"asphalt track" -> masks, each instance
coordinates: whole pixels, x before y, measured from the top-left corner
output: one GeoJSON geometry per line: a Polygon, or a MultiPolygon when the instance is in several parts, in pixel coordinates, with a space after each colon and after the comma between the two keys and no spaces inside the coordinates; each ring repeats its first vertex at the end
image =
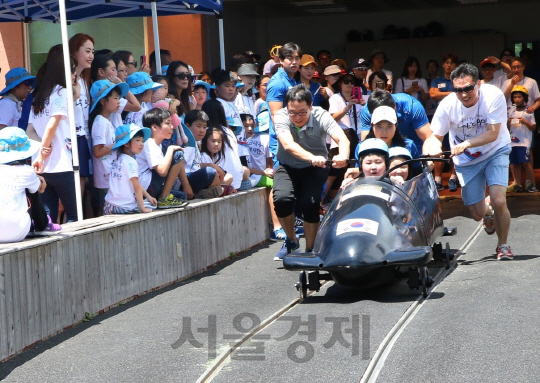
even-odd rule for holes
{"type": "MultiPolygon", "coordinates": [[[[272,259],[281,244],[268,242],[263,245],[220,265],[199,276],[121,306],[45,341],[0,365],[0,378],[7,382],[68,382],[81,381],[104,382],[197,382],[220,355],[258,324],[274,314],[281,315],[235,351],[213,378],[212,382],[359,382],[384,338],[420,296],[420,291],[409,289],[404,280],[373,291],[348,290],[329,283],[304,301],[297,301],[298,293],[293,287],[299,275],[284,270],[272,259]],[[179,338],[192,331],[194,345],[179,338]],[[209,325],[215,317],[215,335],[209,325]],[[215,346],[207,344],[209,339],[215,339],[215,346]]],[[[539,357],[536,350],[540,340],[538,324],[540,295],[537,277],[540,271],[537,229],[540,225],[538,197],[524,195],[508,200],[512,216],[510,243],[516,255],[513,262],[494,261],[495,238],[481,232],[472,242],[443,280],[436,286],[428,299],[420,303],[388,352],[377,377],[377,382],[537,382],[540,375],[539,357]]],[[[458,226],[458,235],[440,239],[450,242],[452,249],[459,249],[479,225],[468,217],[460,199],[442,202],[446,226],[458,226]]],[[[434,275],[442,268],[431,264],[430,274],[434,275]]]]}

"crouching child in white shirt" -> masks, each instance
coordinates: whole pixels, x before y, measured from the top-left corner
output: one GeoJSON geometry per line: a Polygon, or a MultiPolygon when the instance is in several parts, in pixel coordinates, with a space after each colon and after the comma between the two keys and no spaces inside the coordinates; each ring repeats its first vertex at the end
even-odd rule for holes
{"type": "Polygon", "coordinates": [[[151,131],[147,128],[141,128],[134,124],[122,125],[115,129],[116,142],[111,150],[118,150],[118,154],[117,159],[113,161],[109,179],[109,188],[105,198],[104,211],[104,215],[114,214],[147,213],[156,208],[157,204],[157,200],[151,196],[141,185],[139,181],[138,170],[138,164],[134,157],[143,151],[144,143],[151,137],[151,131]]]}

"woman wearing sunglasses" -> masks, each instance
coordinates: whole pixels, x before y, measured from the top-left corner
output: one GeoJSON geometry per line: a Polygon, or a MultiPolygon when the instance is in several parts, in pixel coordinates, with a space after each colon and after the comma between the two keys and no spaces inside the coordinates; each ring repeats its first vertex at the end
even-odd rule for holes
{"type": "Polygon", "coordinates": [[[187,64],[181,61],[174,61],[170,63],[166,74],[169,85],[169,94],[175,98],[174,103],[177,109],[178,116],[182,116],[196,107],[196,102],[192,95],[192,75],[190,72],[187,64]]]}
{"type": "MultiPolygon", "coordinates": [[[[349,141],[350,145],[349,154],[354,152],[359,141],[359,137],[361,128],[361,111],[365,103],[364,99],[353,97],[353,89],[355,81],[353,74],[346,74],[338,80],[337,84],[340,90],[339,93],[333,95],[329,100],[329,112],[345,133],[349,141]]],[[[323,199],[329,191],[332,198],[337,194],[345,173],[346,168],[337,169],[331,168],[329,174],[323,199]]],[[[329,158],[331,158],[338,153],[338,144],[332,140],[330,145],[329,158]]]]}

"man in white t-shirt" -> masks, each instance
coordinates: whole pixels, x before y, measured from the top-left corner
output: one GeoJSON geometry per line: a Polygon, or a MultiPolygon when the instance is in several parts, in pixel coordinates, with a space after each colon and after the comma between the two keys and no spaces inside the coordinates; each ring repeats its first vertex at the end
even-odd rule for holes
{"type": "Polygon", "coordinates": [[[525,65],[524,60],[519,57],[514,57],[511,62],[511,69],[514,75],[511,79],[504,81],[501,88],[503,91],[506,98],[508,107],[512,106],[512,101],[510,98],[511,93],[514,86],[519,85],[526,88],[529,96],[527,106],[526,112],[531,114],[540,107],[540,93],[537,82],[533,79],[524,75],[525,65]]]}
{"type": "Polygon", "coordinates": [[[507,238],[511,219],[506,202],[506,192],[508,184],[508,178],[510,146],[510,137],[506,124],[507,119],[505,95],[497,88],[488,84],[482,84],[479,80],[478,70],[472,64],[463,64],[451,73],[454,92],[443,99],[438,107],[431,124],[432,136],[427,140],[424,148],[430,156],[440,155],[444,134],[449,133],[451,151],[457,175],[462,186],[462,199],[475,221],[483,219],[485,231],[489,234],[497,233],[498,243],[496,250],[497,259],[513,259],[513,253],[507,243],[507,238]],[[485,199],[485,190],[486,182],[489,188],[489,196],[485,199]]]}

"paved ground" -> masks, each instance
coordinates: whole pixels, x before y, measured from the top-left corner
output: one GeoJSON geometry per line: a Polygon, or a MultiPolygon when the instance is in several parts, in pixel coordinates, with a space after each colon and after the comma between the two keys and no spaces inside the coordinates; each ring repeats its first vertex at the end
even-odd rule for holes
{"type": "MultiPolygon", "coordinates": [[[[82,381],[105,382],[195,382],[210,364],[212,349],[219,355],[233,339],[227,339],[249,329],[254,321],[263,320],[296,298],[298,294],[293,287],[298,274],[283,270],[271,259],[281,244],[270,243],[212,269],[208,273],[129,303],[63,333],[0,365],[0,378],[8,382],[65,382],[82,381]],[[208,324],[213,315],[216,319],[215,347],[208,347],[208,324]],[[184,323],[184,330],[191,328],[194,339],[179,345],[184,323]]],[[[495,239],[482,233],[461,258],[458,266],[436,289],[398,339],[379,377],[378,382],[473,382],[484,381],[517,382],[538,381],[539,371],[535,349],[540,336],[536,320],[540,311],[538,289],[534,280],[540,264],[535,233],[540,224],[538,200],[529,195],[510,199],[509,205],[513,214],[511,243],[519,258],[512,262],[493,262],[495,239]]],[[[262,331],[262,337],[246,344],[215,378],[213,382],[358,382],[380,342],[420,293],[410,290],[403,280],[380,290],[363,292],[344,289],[329,283],[318,292],[295,306],[282,318],[262,331]],[[338,323],[342,323],[342,331],[333,332],[338,323]],[[300,321],[298,331],[289,332],[300,321]]],[[[468,218],[460,200],[443,202],[446,226],[458,226],[458,236],[442,238],[458,249],[478,224],[468,218]]]]}

